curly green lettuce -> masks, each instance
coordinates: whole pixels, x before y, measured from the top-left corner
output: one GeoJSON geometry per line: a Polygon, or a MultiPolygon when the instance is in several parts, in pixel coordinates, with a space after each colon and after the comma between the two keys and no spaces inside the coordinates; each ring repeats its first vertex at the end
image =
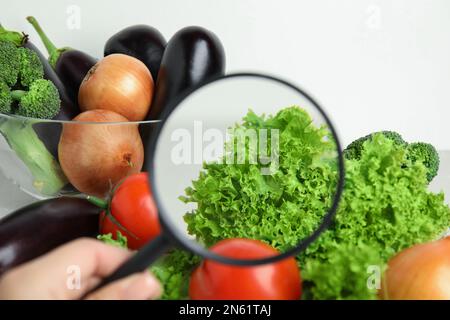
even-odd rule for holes
{"type": "Polygon", "coordinates": [[[355,245],[346,243],[333,245],[327,250],[326,257],[321,261],[309,259],[302,270],[303,285],[304,293],[302,299],[308,299],[327,300],[334,299],[349,300],[356,299],[373,300],[377,299],[377,290],[379,287],[382,273],[385,268],[385,264],[380,255],[380,249],[377,247],[371,247],[361,242],[355,245]]]}
{"type": "MultiPolygon", "coordinates": [[[[359,159],[346,159],[346,183],[344,193],[332,226],[301,254],[297,258],[304,280],[304,299],[376,299],[376,291],[368,286],[370,266],[380,266],[381,270],[390,257],[402,250],[415,244],[433,240],[441,235],[450,225],[450,209],[444,202],[444,194],[428,192],[427,170],[421,162],[411,163],[405,145],[398,144],[381,134],[376,134],[363,143],[359,159]]],[[[186,215],[189,231],[208,245],[225,238],[235,237],[258,238],[261,234],[266,236],[262,240],[280,249],[293,244],[311,233],[321,220],[335,189],[336,170],[333,163],[328,161],[315,161],[314,156],[335,147],[324,138],[328,133],[324,129],[312,126],[309,116],[299,108],[293,107],[282,110],[275,116],[266,118],[250,113],[241,125],[245,128],[280,128],[280,165],[273,176],[262,175],[258,164],[228,165],[206,164],[200,176],[187,191],[184,201],[197,203],[198,209],[186,215]]],[[[175,250],[151,268],[165,287],[164,299],[186,299],[190,272],[201,260],[191,254],[175,250]]]]}
{"type": "MultiPolygon", "coordinates": [[[[205,163],[198,179],[193,182],[192,187],[186,188],[186,196],[181,199],[187,202],[197,203],[197,208],[184,216],[188,226],[188,231],[209,246],[224,238],[242,237],[261,240],[282,251],[295,246],[299,241],[312,233],[331,204],[332,196],[336,187],[337,172],[335,161],[335,145],[328,128],[315,125],[307,112],[300,108],[293,106],[282,110],[274,116],[258,116],[250,111],[237,128],[279,130],[279,164],[273,174],[267,175],[262,172],[260,164],[205,163]]],[[[232,148],[236,158],[238,152],[236,148],[232,148]]],[[[232,138],[229,143],[233,144],[237,141],[232,138]]]]}
{"type": "Polygon", "coordinates": [[[355,244],[361,241],[370,246],[380,247],[380,256],[386,260],[396,253],[415,244],[435,239],[450,225],[450,209],[444,202],[444,193],[435,194],[427,190],[427,171],[422,163],[408,163],[406,149],[396,144],[382,135],[374,135],[373,140],[365,143],[360,160],[346,160],[346,183],[344,193],[332,227],[327,230],[321,237],[306,250],[304,258],[314,258],[325,259],[331,243],[338,243],[345,242],[355,244]],[[407,162],[407,168],[402,165],[407,162]]]}
{"type": "MultiPolygon", "coordinates": [[[[363,142],[360,157],[356,159],[346,160],[346,183],[344,193],[332,226],[298,257],[299,267],[306,268],[309,287],[309,299],[372,299],[376,295],[366,287],[367,275],[365,271],[368,263],[385,262],[396,253],[415,244],[436,239],[450,224],[450,209],[444,202],[444,194],[428,192],[427,170],[421,162],[412,163],[407,154],[406,145],[396,143],[382,134],[374,134],[371,139],[363,142]],[[357,255],[347,256],[356,250],[362,251],[357,255]]],[[[312,169],[304,163],[311,163],[310,155],[323,150],[322,138],[325,133],[308,125],[308,118],[298,107],[281,110],[275,117],[266,119],[252,114],[244,119],[243,127],[270,128],[273,123],[282,129],[280,148],[280,169],[272,176],[261,176],[258,165],[233,165],[205,164],[205,170],[187,191],[186,201],[197,203],[198,209],[186,215],[189,231],[208,245],[220,240],[233,237],[258,238],[279,249],[283,249],[310,234],[322,218],[320,211],[324,212],[335,189],[335,169],[324,162],[312,169]]]]}
{"type": "Polygon", "coordinates": [[[168,300],[183,300],[188,299],[188,291],[190,276],[192,272],[201,262],[201,258],[183,250],[175,249],[157,261],[150,269],[163,285],[164,290],[161,299],[168,300]]]}
{"type": "Polygon", "coordinates": [[[112,233],[97,235],[97,239],[107,244],[121,248],[128,248],[127,243],[127,238],[119,231],[117,231],[117,239],[114,239],[112,233]]]}

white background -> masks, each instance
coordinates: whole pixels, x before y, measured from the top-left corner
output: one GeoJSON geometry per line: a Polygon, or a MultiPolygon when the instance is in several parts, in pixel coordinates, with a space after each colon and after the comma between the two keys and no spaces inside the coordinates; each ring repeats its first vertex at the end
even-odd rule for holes
{"type": "Polygon", "coordinates": [[[215,32],[223,42],[227,57],[227,71],[257,70],[272,73],[291,80],[303,87],[320,101],[333,118],[345,144],[362,135],[376,130],[389,129],[402,133],[407,140],[420,140],[433,143],[439,150],[450,149],[450,0],[316,0],[312,1],[210,0],[131,0],[125,1],[71,0],[47,1],[1,0],[0,22],[7,27],[22,30],[30,34],[34,42],[39,42],[25,19],[27,15],[35,15],[57,45],[76,47],[98,57],[102,56],[103,46],[108,37],[125,26],[140,23],[150,24],[157,28],[168,38],[181,27],[189,25],[201,25],[215,32]],[[77,5],[81,11],[81,29],[68,29],[70,5],[77,5]]]}

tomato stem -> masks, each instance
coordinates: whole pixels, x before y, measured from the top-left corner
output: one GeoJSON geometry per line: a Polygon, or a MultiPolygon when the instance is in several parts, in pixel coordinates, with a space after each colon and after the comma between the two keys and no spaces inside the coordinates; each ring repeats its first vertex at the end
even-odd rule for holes
{"type": "Polygon", "coordinates": [[[86,199],[91,203],[102,209],[107,210],[108,208],[108,201],[105,200],[94,196],[87,196],[86,199]]]}
{"type": "Polygon", "coordinates": [[[139,240],[139,237],[138,237],[119,222],[111,213],[109,209],[106,212],[105,216],[109,216],[108,217],[115,226],[116,224],[116,226],[127,234],[134,238],[134,239],[139,240]]]}

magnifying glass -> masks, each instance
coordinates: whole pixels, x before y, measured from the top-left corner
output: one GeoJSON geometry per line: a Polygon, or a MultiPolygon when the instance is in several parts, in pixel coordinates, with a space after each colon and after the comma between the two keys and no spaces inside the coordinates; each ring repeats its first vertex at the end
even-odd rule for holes
{"type": "Polygon", "coordinates": [[[222,263],[243,266],[258,265],[275,262],[297,254],[308,247],[329,225],[338,207],[344,184],[344,166],[341,147],[336,131],[329,118],[316,101],[301,89],[286,81],[267,75],[252,73],[241,73],[227,75],[206,83],[185,95],[166,109],[147,155],[152,160],[148,168],[150,184],[158,210],[162,233],[142,248],[95,289],[132,274],[146,269],[174,245],[206,258],[222,263]],[[214,244],[222,239],[218,229],[225,226],[229,230],[228,237],[245,234],[246,238],[259,240],[275,247],[278,254],[258,259],[238,259],[211,251],[214,244]],[[300,226],[313,218],[317,220],[316,226],[307,232],[291,226],[300,226]],[[285,221],[276,232],[264,224],[273,224],[285,221]],[[223,197],[229,202],[224,206],[223,197]]]}

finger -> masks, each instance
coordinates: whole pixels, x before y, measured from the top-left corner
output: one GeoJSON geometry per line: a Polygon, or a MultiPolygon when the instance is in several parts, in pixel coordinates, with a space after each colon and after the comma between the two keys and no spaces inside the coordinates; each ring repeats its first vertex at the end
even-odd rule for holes
{"type": "Polygon", "coordinates": [[[88,296],[87,299],[94,300],[136,300],[155,299],[160,297],[162,290],[160,283],[157,280],[150,272],[145,271],[145,272],[132,275],[108,285],[96,291],[88,296]]]}
{"type": "Polygon", "coordinates": [[[41,257],[14,269],[2,279],[3,285],[11,284],[9,294],[10,297],[16,296],[23,299],[76,299],[80,297],[96,283],[102,278],[109,274],[130,257],[131,253],[124,249],[104,244],[99,241],[92,239],[83,238],[72,242],[62,246],[41,257]]]}

